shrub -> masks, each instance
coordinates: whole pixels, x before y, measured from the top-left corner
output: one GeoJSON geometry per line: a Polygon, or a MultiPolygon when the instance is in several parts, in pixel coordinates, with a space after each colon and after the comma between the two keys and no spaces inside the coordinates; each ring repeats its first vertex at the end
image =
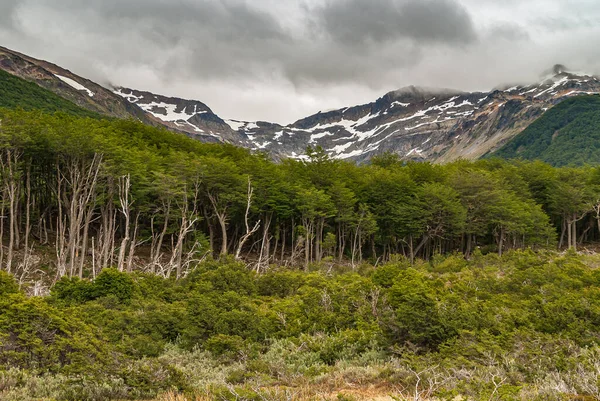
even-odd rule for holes
{"type": "Polygon", "coordinates": [[[240,337],[235,335],[231,336],[231,335],[218,334],[210,338],[205,342],[204,347],[206,350],[217,356],[223,356],[231,358],[237,356],[243,350],[245,345],[244,340],[240,337]]]}
{"type": "Polygon", "coordinates": [[[135,286],[132,277],[128,274],[124,272],[120,272],[116,269],[112,268],[108,268],[103,270],[94,281],[91,291],[95,299],[96,298],[113,295],[122,302],[129,302],[133,295],[135,286]]]}
{"type": "Polygon", "coordinates": [[[16,281],[13,276],[5,272],[0,270],[0,297],[9,294],[19,293],[19,287],[16,281]]]}

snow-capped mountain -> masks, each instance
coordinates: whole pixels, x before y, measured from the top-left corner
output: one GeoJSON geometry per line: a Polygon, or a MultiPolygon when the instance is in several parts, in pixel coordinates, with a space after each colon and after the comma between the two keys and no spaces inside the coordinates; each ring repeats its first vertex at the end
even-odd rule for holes
{"type": "Polygon", "coordinates": [[[371,103],[315,114],[285,126],[267,122],[251,122],[221,119],[205,104],[197,100],[180,99],[122,87],[108,89],[58,66],[0,47],[0,68],[25,79],[34,82],[87,109],[113,117],[138,119],[145,123],[162,126],[204,141],[229,143],[269,153],[275,158],[303,158],[308,146],[321,146],[332,158],[364,161],[379,153],[392,152],[407,160],[451,161],[459,158],[476,159],[500,147],[519,133],[552,106],[572,96],[600,93],[600,81],[590,74],[569,72],[564,66],[557,65],[537,83],[501,87],[488,92],[463,92],[454,90],[422,88],[412,86],[390,92],[371,103]]]}
{"type": "Polygon", "coordinates": [[[563,66],[556,66],[552,74],[532,85],[517,85],[484,93],[467,93],[458,91],[409,87],[389,93],[372,103],[313,115],[284,127],[271,124],[247,124],[236,128],[248,136],[256,149],[271,151],[281,156],[300,157],[308,145],[323,147],[333,158],[365,160],[373,155],[386,151],[394,152],[406,159],[441,161],[448,161],[460,158],[474,159],[482,156],[515,136],[553,105],[571,96],[600,93],[600,83],[597,78],[590,75],[569,73],[563,66]]]}
{"type": "Polygon", "coordinates": [[[199,101],[182,99],[157,95],[152,93],[120,87],[113,89],[114,93],[137,106],[171,130],[185,133],[198,139],[210,142],[227,142],[236,144],[240,146],[251,147],[251,144],[244,133],[233,129],[223,120],[211,111],[210,107],[199,101]]]}
{"type": "Polygon", "coordinates": [[[374,102],[313,115],[285,126],[266,122],[249,122],[233,120],[222,120],[216,116],[201,102],[170,98],[129,90],[117,90],[121,95],[155,116],[164,120],[180,119],[177,128],[182,129],[182,124],[194,131],[201,130],[234,143],[244,140],[243,146],[268,152],[277,158],[303,158],[308,146],[320,146],[333,158],[363,161],[378,153],[389,151],[411,160],[449,161],[459,158],[475,159],[497,148],[515,136],[553,105],[571,96],[600,92],[600,82],[595,76],[568,72],[564,66],[556,65],[550,73],[535,84],[509,86],[486,92],[467,93],[454,90],[422,88],[412,86],[388,93],[374,102]],[[182,112],[186,116],[198,116],[188,121],[180,120],[182,112]],[[211,123],[207,131],[204,124],[207,120],[211,123]],[[238,139],[232,136],[232,131],[239,135],[238,139]]]}
{"type": "Polygon", "coordinates": [[[135,118],[145,123],[157,125],[158,123],[148,117],[147,113],[116,95],[104,87],[92,81],[76,75],[65,69],[51,63],[33,58],[0,46],[0,69],[26,80],[31,81],[86,109],[111,117],[124,118],[135,118]]]}

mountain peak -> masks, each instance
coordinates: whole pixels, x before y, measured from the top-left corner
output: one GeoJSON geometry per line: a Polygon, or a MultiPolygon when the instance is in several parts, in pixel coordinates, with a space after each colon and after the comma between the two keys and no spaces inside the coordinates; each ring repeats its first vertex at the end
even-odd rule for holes
{"type": "Polygon", "coordinates": [[[542,79],[541,82],[558,77],[562,78],[566,76],[573,77],[595,77],[595,74],[583,71],[575,70],[569,68],[563,64],[555,64],[552,68],[545,71],[541,76],[542,79]]]}
{"type": "Polygon", "coordinates": [[[464,92],[459,90],[443,88],[438,88],[418,86],[410,85],[387,93],[386,97],[387,97],[393,100],[428,100],[436,96],[445,97],[464,94],[464,92]]]}
{"type": "Polygon", "coordinates": [[[553,73],[556,75],[562,74],[564,72],[568,72],[570,71],[565,65],[561,64],[555,64],[552,69],[553,73]]]}

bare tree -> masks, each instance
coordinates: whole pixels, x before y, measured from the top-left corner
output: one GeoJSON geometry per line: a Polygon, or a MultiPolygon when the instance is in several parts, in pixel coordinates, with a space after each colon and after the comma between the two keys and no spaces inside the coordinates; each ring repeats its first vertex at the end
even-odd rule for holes
{"type": "Polygon", "coordinates": [[[260,220],[258,220],[252,228],[250,228],[249,221],[249,215],[251,207],[252,201],[253,192],[253,188],[251,184],[250,176],[248,176],[248,182],[247,199],[244,220],[246,231],[239,241],[235,256],[236,259],[240,259],[240,255],[244,245],[251,236],[259,229],[260,225],[260,220]]]}
{"type": "Polygon", "coordinates": [[[130,189],[131,187],[130,174],[119,178],[119,204],[120,208],[119,210],[125,220],[124,227],[125,232],[124,233],[119,250],[117,269],[123,272],[127,246],[130,240],[130,213],[133,200],[130,200],[130,189]]]}
{"type": "Polygon", "coordinates": [[[2,169],[2,173],[4,193],[8,198],[9,238],[7,253],[6,270],[10,273],[12,269],[12,265],[14,256],[14,251],[19,241],[19,234],[18,213],[19,207],[20,185],[18,166],[22,155],[21,151],[10,149],[4,149],[0,158],[0,165],[2,169]]]}
{"type": "Polygon", "coordinates": [[[192,197],[191,202],[188,196],[187,185],[182,192],[182,199],[179,207],[181,214],[181,218],[177,240],[173,247],[171,259],[169,265],[168,276],[172,273],[173,267],[176,271],[176,277],[178,278],[182,277],[183,269],[183,251],[185,238],[192,232],[195,225],[199,220],[198,212],[197,208],[200,188],[199,178],[197,176],[192,186],[192,197]],[[192,206],[190,209],[190,202],[192,206]]]}

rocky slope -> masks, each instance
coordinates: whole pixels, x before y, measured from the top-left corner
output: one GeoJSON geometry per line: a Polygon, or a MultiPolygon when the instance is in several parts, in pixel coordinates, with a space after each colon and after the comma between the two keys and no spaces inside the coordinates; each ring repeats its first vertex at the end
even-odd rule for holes
{"type": "Polygon", "coordinates": [[[267,152],[276,158],[303,158],[308,146],[320,146],[334,158],[364,161],[378,153],[392,152],[407,160],[450,161],[460,158],[475,159],[499,148],[520,133],[547,110],[565,99],[582,94],[600,93],[600,80],[590,75],[573,73],[559,65],[537,83],[500,88],[485,93],[481,92],[470,93],[444,89],[431,89],[412,86],[388,93],[374,102],[313,115],[285,126],[266,122],[250,122],[222,119],[201,101],[169,97],[122,87],[107,89],[58,66],[0,47],[0,68],[25,79],[34,82],[87,109],[110,116],[124,118],[133,117],[150,124],[164,126],[171,130],[209,142],[225,142],[267,152]]]}
{"type": "Polygon", "coordinates": [[[247,138],[246,134],[233,129],[206,105],[199,101],[162,96],[151,93],[127,88],[120,87],[114,89],[114,93],[120,96],[135,105],[173,131],[183,132],[204,141],[211,142],[226,142],[247,147],[252,147],[252,143],[247,138]]]}
{"type": "Polygon", "coordinates": [[[372,103],[313,115],[285,127],[266,123],[241,124],[235,128],[249,136],[256,149],[262,149],[282,156],[301,157],[306,146],[321,146],[333,157],[343,159],[365,160],[375,154],[387,151],[393,152],[405,159],[422,160],[441,162],[454,160],[459,158],[476,159],[504,144],[526,128],[549,108],[565,99],[581,94],[600,93],[600,81],[592,76],[567,72],[562,66],[555,66],[553,72],[539,82],[531,85],[519,85],[494,90],[487,93],[467,93],[458,91],[410,87],[391,92],[372,103]]]}
{"type": "Polygon", "coordinates": [[[67,70],[46,61],[39,60],[0,46],[0,68],[16,76],[35,83],[84,108],[107,116],[121,118],[136,118],[148,123],[154,122],[143,111],[105,88],[89,80],[76,75],[67,70]]]}
{"type": "Polygon", "coordinates": [[[168,98],[143,92],[121,89],[116,91],[132,102],[158,117],[176,124],[180,130],[182,125],[237,143],[232,131],[249,140],[244,143],[237,142],[252,149],[265,151],[277,158],[303,158],[307,146],[320,146],[334,158],[364,161],[378,153],[393,152],[408,160],[451,161],[459,158],[476,159],[500,147],[521,132],[552,106],[570,97],[600,92],[600,81],[593,76],[568,72],[563,66],[557,65],[548,75],[535,84],[501,88],[485,93],[481,92],[469,93],[452,90],[409,87],[391,92],[372,103],[316,114],[286,126],[265,122],[224,121],[217,117],[202,103],[196,101],[168,98]]]}

